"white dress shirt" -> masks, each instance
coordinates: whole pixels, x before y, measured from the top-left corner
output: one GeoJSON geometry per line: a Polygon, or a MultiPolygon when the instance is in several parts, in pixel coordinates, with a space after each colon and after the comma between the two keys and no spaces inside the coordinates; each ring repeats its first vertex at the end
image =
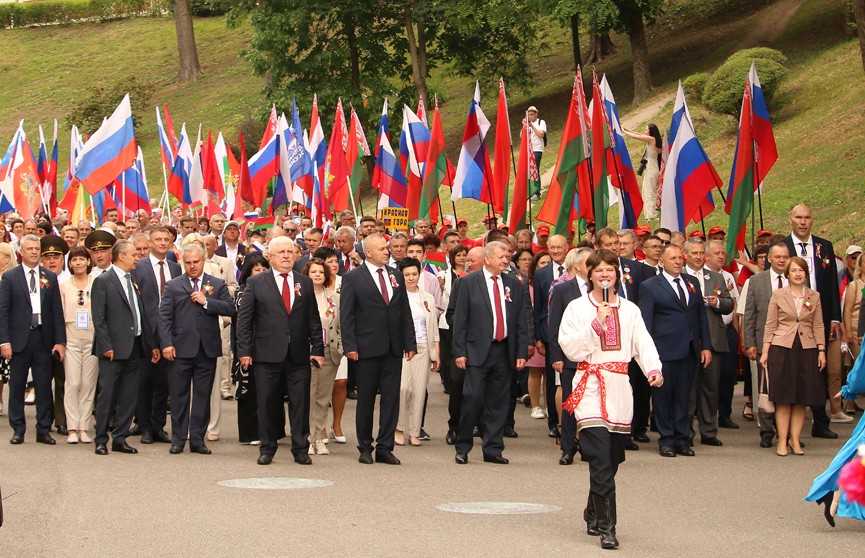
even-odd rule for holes
{"type": "Polygon", "coordinates": [[[553,280],[559,279],[563,275],[568,272],[564,265],[564,261],[557,263],[554,260],[550,265],[552,266],[553,270],[552,276],[553,280]]]}
{"type": "Polygon", "coordinates": [[[671,275],[664,270],[663,276],[670,285],[678,299],[679,292],[676,284],[673,279],[678,279],[685,296],[686,304],[689,303],[690,298],[690,294],[687,282],[681,274],[679,277],[675,278],[671,275]]]}
{"type": "MultiPolygon", "coordinates": [[[[494,338],[497,325],[495,307],[495,302],[493,287],[494,283],[492,280],[493,275],[484,267],[482,271],[487,289],[493,317],[493,338],[494,338]]],[[[505,303],[506,299],[505,290],[501,275],[497,275],[498,281],[499,297],[501,304],[504,321],[504,334],[506,338],[508,334],[507,327],[507,308],[505,303]]]]}
{"type": "Polygon", "coordinates": [[[159,263],[163,261],[164,275],[166,283],[172,279],[171,274],[168,268],[167,258],[162,260],[158,259],[150,253],[149,258],[155,279],[158,293],[159,293],[161,299],[162,293],[161,286],[160,267],[159,263]]]}
{"type": "MultiPolygon", "coordinates": [[[[290,289],[290,299],[292,308],[294,307],[294,303],[296,295],[296,292],[294,286],[293,271],[288,271],[286,279],[290,289]]],[[[281,272],[280,272],[273,268],[271,268],[278,289],[281,296],[283,291],[283,285],[284,281],[281,272]]]]}
{"type": "MultiPolygon", "coordinates": [[[[814,241],[811,235],[804,242],[805,253],[803,256],[803,241],[794,235],[790,235],[793,242],[795,254],[791,254],[791,257],[794,256],[802,257],[807,263],[809,268],[809,286],[816,291],[816,282],[815,265],[818,264],[816,258],[814,241]]],[[[827,256],[834,258],[834,253],[827,256]]]]}
{"type": "Polygon", "coordinates": [[[384,267],[378,267],[372,264],[369,260],[365,260],[363,265],[365,265],[372,277],[374,283],[380,292],[380,286],[378,270],[382,268],[384,277],[385,287],[388,293],[388,301],[392,300],[393,296],[393,290],[394,290],[389,274],[389,270],[384,267]]]}
{"type": "Polygon", "coordinates": [[[27,284],[30,297],[31,309],[31,313],[38,315],[38,323],[42,325],[41,312],[41,276],[38,264],[35,268],[31,268],[22,263],[22,268],[25,275],[25,283],[27,284]],[[31,270],[33,273],[35,290],[30,290],[31,270]]]}
{"type": "Polygon", "coordinates": [[[778,279],[780,276],[782,287],[785,287],[789,285],[788,279],[782,274],[777,273],[772,269],[770,267],[771,287],[773,292],[778,290],[778,279]]]}
{"type": "MultiPolygon", "coordinates": [[[[133,303],[135,306],[134,316],[136,317],[135,332],[136,337],[142,334],[141,313],[138,303],[138,295],[133,284],[132,291],[133,303]]],[[[129,280],[131,283],[131,273],[126,272],[112,264],[112,268],[120,280],[124,295],[128,299],[129,284],[127,282],[127,275],[129,276],[129,280]]]]}

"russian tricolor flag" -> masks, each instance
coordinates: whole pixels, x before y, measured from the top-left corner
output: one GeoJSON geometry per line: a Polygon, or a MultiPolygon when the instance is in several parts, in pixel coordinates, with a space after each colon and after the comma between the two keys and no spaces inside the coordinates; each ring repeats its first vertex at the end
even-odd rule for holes
{"type": "Polygon", "coordinates": [[[603,75],[600,85],[608,120],[610,125],[611,141],[612,168],[608,168],[611,182],[623,192],[620,201],[622,228],[634,228],[637,224],[637,220],[643,208],[642,196],[630,156],[624,138],[616,102],[605,75],[603,75]]]}
{"type": "Polygon", "coordinates": [[[767,174],[777,160],[778,156],[771,120],[765,98],[757,72],[755,61],[752,61],[749,78],[752,90],[751,100],[752,104],[752,127],[754,140],[757,145],[757,160],[756,164],[757,172],[757,183],[761,184],[767,174]]]}
{"type": "Polygon", "coordinates": [[[685,99],[683,89],[680,81],[673,114],[669,138],[671,146],[664,170],[660,226],[671,230],[684,231],[687,224],[700,219],[700,210],[703,206],[705,216],[707,197],[714,187],[718,187],[723,183],[695,135],[693,124],[685,99]]]}
{"type": "Polygon", "coordinates": [[[379,207],[405,207],[408,187],[401,168],[390,143],[390,136],[387,99],[385,99],[379,126],[376,150],[376,161],[372,180],[372,184],[380,193],[379,207]]]}
{"type": "Polygon", "coordinates": [[[471,198],[488,203],[492,202],[490,198],[491,182],[489,155],[485,142],[485,137],[490,127],[489,121],[481,109],[479,87],[477,83],[475,94],[470,106],[461,149],[451,195],[452,199],[471,198]]]}
{"type": "Polygon", "coordinates": [[[126,218],[134,217],[136,211],[142,209],[147,210],[150,208],[142,150],[139,146],[134,165],[122,173],[119,180],[115,181],[115,193],[118,189],[116,187],[119,182],[120,188],[120,203],[124,210],[124,214],[126,218]]]}
{"type": "MultiPolygon", "coordinates": [[[[429,149],[431,135],[430,131],[410,107],[404,104],[403,113],[403,125],[400,137],[400,147],[401,159],[408,185],[407,197],[402,206],[409,208],[409,219],[413,220],[417,218],[418,209],[424,174],[424,168],[429,149]]],[[[397,203],[401,200],[395,199],[397,203]]]]}
{"type": "Polygon", "coordinates": [[[168,191],[185,206],[192,203],[189,184],[193,163],[193,154],[188,134],[184,123],[182,126],[180,138],[179,137],[176,157],[173,164],[168,184],[168,191]]]}
{"type": "Polygon", "coordinates": [[[137,152],[129,95],[127,94],[114,112],[86,142],[76,164],[75,176],[92,195],[110,183],[125,170],[133,165],[137,152]]]}
{"type": "Polygon", "coordinates": [[[165,169],[169,171],[172,169],[176,154],[175,149],[164,128],[158,105],[155,109],[156,111],[157,130],[160,142],[160,146],[163,164],[165,169]]]}

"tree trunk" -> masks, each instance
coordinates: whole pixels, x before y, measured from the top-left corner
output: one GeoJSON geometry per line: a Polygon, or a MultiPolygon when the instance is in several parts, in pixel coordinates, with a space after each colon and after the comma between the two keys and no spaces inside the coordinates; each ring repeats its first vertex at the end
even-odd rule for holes
{"type": "Polygon", "coordinates": [[[576,13],[571,16],[570,21],[574,62],[575,71],[582,65],[580,41],[579,36],[579,13],[576,13]]]}
{"type": "Polygon", "coordinates": [[[413,79],[419,96],[423,101],[425,108],[429,106],[427,102],[426,77],[421,68],[421,64],[419,58],[418,48],[414,30],[414,26],[411,15],[410,6],[404,7],[404,17],[409,50],[412,66],[413,79]]]}
{"type": "Polygon", "coordinates": [[[419,67],[424,80],[424,100],[426,104],[426,78],[429,76],[427,64],[427,54],[425,34],[425,25],[423,19],[416,19],[415,23],[417,31],[417,47],[419,67]]]}
{"type": "Polygon", "coordinates": [[[359,93],[361,92],[360,75],[359,56],[355,25],[351,22],[345,21],[344,23],[347,42],[349,48],[349,52],[351,69],[351,86],[359,93]]]}
{"type": "Polygon", "coordinates": [[[201,70],[197,53],[191,7],[191,0],[174,0],[174,11],[179,58],[179,70],[176,78],[177,82],[195,82],[201,70]]]}
{"type": "Polygon", "coordinates": [[[638,103],[647,97],[650,93],[652,88],[649,61],[648,49],[646,41],[645,30],[642,14],[639,14],[632,22],[628,32],[632,53],[632,59],[634,82],[634,103],[638,103]]]}
{"type": "Polygon", "coordinates": [[[858,37],[861,56],[863,63],[863,69],[865,69],[865,0],[853,0],[853,11],[855,19],[858,37]]]}
{"type": "Polygon", "coordinates": [[[602,34],[593,34],[588,53],[584,62],[585,65],[589,65],[602,60],[607,56],[616,52],[616,48],[607,32],[602,34]]]}

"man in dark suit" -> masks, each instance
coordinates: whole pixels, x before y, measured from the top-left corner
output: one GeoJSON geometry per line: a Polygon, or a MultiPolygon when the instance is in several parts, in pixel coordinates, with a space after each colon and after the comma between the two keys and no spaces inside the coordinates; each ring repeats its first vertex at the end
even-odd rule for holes
{"type": "Polygon", "coordinates": [[[374,406],[377,390],[381,392],[379,430],[375,443],[375,461],[397,465],[401,463],[392,453],[398,416],[402,362],[403,355],[410,361],[416,353],[415,332],[404,279],[400,272],[386,266],[389,255],[385,238],[377,233],[365,238],[363,245],[366,256],[365,263],[343,275],[340,299],[341,327],[343,347],[357,382],[356,428],[358,439],[359,463],[372,464],[373,441],[372,434],[374,406]]]}
{"type": "MultiPolygon", "coordinates": [[[[573,249],[565,259],[569,273],[573,278],[553,287],[549,297],[549,351],[552,368],[561,376],[562,401],[568,400],[573,388],[573,381],[578,363],[567,359],[559,343],[559,331],[562,318],[567,307],[570,303],[588,292],[588,286],[585,274],[585,261],[593,251],[588,248],[573,249]]],[[[559,461],[559,465],[572,465],[580,444],[576,437],[577,432],[575,415],[563,411],[561,423],[561,446],[562,454],[559,461]]]]}
{"type": "MultiPolygon", "coordinates": [[[[159,306],[167,282],[179,276],[183,272],[178,264],[169,260],[166,255],[172,245],[170,232],[162,226],[150,230],[150,255],[138,261],[132,274],[132,279],[139,285],[145,310],[146,325],[149,329],[155,344],[160,345],[159,325],[159,306]]],[[[136,417],[142,444],[150,444],[154,442],[170,443],[171,440],[165,430],[168,407],[168,361],[161,359],[154,364],[145,359],[140,374],[136,417]]]]}
{"type": "Polygon", "coordinates": [[[712,359],[710,334],[699,283],[696,278],[682,273],[683,261],[683,249],[673,244],[664,246],[662,253],[663,274],[645,280],[641,285],[639,306],[648,331],[654,340],[663,365],[664,383],[653,395],[654,415],[659,432],[659,454],[664,457],[674,457],[678,455],[693,456],[695,452],[689,447],[690,431],[688,412],[691,388],[697,364],[708,366],[712,359]]]}
{"type": "Polygon", "coordinates": [[[364,256],[364,250],[361,243],[356,242],[356,233],[355,229],[349,226],[342,226],[336,231],[335,242],[335,247],[337,251],[339,262],[339,268],[338,275],[342,276],[349,271],[358,267],[362,264],[364,256]]]}
{"type": "Polygon", "coordinates": [[[238,223],[232,220],[227,222],[223,231],[223,243],[216,249],[215,254],[219,256],[226,257],[236,265],[239,270],[243,265],[237,262],[246,254],[246,246],[240,240],[240,227],[238,223]]]}
{"type": "Polygon", "coordinates": [[[513,276],[502,274],[509,264],[507,246],[494,240],[486,245],[484,253],[484,268],[463,278],[457,296],[454,315],[453,354],[457,368],[466,370],[463,391],[463,402],[457,441],[455,461],[459,464],[466,464],[473,445],[473,430],[483,411],[484,417],[483,458],[485,462],[507,464],[508,460],[501,454],[504,448],[503,437],[510,394],[510,379],[513,368],[522,369],[528,357],[528,329],[525,320],[527,301],[519,281],[513,276]]]}
{"type": "MultiPolygon", "coordinates": [[[[790,211],[791,234],[783,240],[790,251],[790,256],[800,256],[808,263],[809,275],[806,279],[806,285],[819,292],[826,335],[825,345],[828,351],[833,349],[832,344],[837,344],[841,337],[841,309],[837,267],[834,249],[831,241],[811,235],[813,223],[812,211],[807,205],[799,204],[790,211]]],[[[813,416],[812,437],[835,439],[839,436],[829,428],[830,420],[824,405],[811,406],[813,416]]],[[[833,375],[832,382],[838,386],[832,390],[836,393],[840,388],[840,370],[827,370],[827,378],[833,375]]]]}
{"type": "Polygon", "coordinates": [[[545,357],[545,396],[547,407],[549,437],[556,437],[558,428],[558,412],[555,402],[555,378],[548,352],[549,345],[548,322],[548,307],[550,288],[554,280],[561,278],[566,272],[564,261],[568,251],[568,241],[563,235],[555,235],[548,240],[547,250],[553,260],[551,264],[542,268],[535,273],[533,282],[534,292],[534,306],[533,310],[534,334],[536,341],[536,350],[540,351],[545,357]]]}
{"type": "Polygon", "coordinates": [[[94,335],[92,354],[99,358],[99,372],[98,385],[100,393],[96,407],[96,455],[107,455],[108,427],[111,414],[116,411],[115,427],[112,433],[112,452],[134,454],[138,451],[126,443],[130,425],[137,406],[139,376],[142,362],[149,355],[152,363],[156,363],[161,356],[148,328],[144,306],[139,287],[133,282],[131,273],[136,263],[134,247],[128,240],[118,240],[112,248],[112,258],[114,263],[108,272],[95,278],[92,289],[92,304],[94,335]]]}
{"type": "Polygon", "coordinates": [[[16,445],[23,443],[26,426],[24,410],[24,394],[29,370],[31,370],[36,394],[37,430],[36,442],[54,446],[55,441],[50,434],[53,417],[52,382],[52,354],[61,361],[65,355],[66,334],[64,317],[57,277],[53,272],[39,265],[41,254],[40,240],[36,235],[23,235],[19,243],[19,251],[22,261],[20,265],[5,273],[0,284],[0,354],[11,362],[9,389],[9,421],[14,434],[9,442],[16,445]]]}
{"type": "Polygon", "coordinates": [[[313,463],[308,455],[311,361],[319,368],[323,365],[324,349],[322,327],[312,283],[310,279],[293,271],[295,256],[295,243],[286,236],[273,238],[268,247],[271,269],[247,280],[237,319],[237,352],[242,367],[247,368],[253,363],[257,392],[260,446],[259,465],[270,465],[278,446],[278,437],[284,425],[284,392],[288,397],[291,434],[291,450],[296,464],[307,465],[313,463]]]}
{"type": "MultiPolygon", "coordinates": [[[[621,243],[622,239],[634,237],[633,231],[628,230],[617,232],[609,228],[598,230],[596,236],[596,250],[606,249],[618,254],[620,283],[617,288],[617,295],[639,305],[639,294],[640,286],[644,280],[656,275],[654,269],[620,254],[633,252],[633,245],[629,245],[623,248],[621,243]]],[[[646,433],[649,421],[651,392],[646,376],[641,370],[635,359],[632,360],[629,364],[628,372],[633,394],[634,410],[631,435],[625,444],[625,449],[633,451],[640,449],[635,441],[646,443],[650,441],[646,433]]]]}
{"type": "Polygon", "coordinates": [[[200,245],[192,242],[183,249],[181,255],[186,273],[166,283],[159,308],[160,343],[163,358],[170,362],[168,380],[171,410],[172,436],[170,454],[181,454],[188,436],[191,452],[206,455],[212,452],[205,444],[204,437],[210,418],[210,401],[215,372],[216,359],[222,355],[220,316],[235,316],[235,308],[223,279],[202,273],[207,254],[200,245]]]}
{"type": "Polygon", "coordinates": [[[697,279],[704,297],[704,304],[710,336],[712,358],[709,366],[697,366],[695,380],[692,387],[689,415],[697,417],[702,445],[721,446],[722,442],[717,438],[718,426],[718,405],[722,355],[730,350],[726,330],[722,316],[730,314],[733,310],[733,301],[727,289],[724,277],[705,266],[706,254],[705,242],[700,238],[695,237],[685,241],[685,262],[684,273],[697,279]]]}

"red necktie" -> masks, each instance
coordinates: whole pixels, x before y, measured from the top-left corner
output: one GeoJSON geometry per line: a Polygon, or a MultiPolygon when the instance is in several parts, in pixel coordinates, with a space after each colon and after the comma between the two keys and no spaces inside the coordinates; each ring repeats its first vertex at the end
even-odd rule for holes
{"type": "Polygon", "coordinates": [[[279,275],[283,278],[282,298],[283,298],[284,305],[288,314],[292,313],[291,312],[291,293],[289,284],[287,279],[288,275],[287,273],[283,273],[279,275]]]}
{"type": "Polygon", "coordinates": [[[492,277],[493,283],[493,293],[495,313],[496,322],[495,327],[494,339],[499,342],[505,338],[505,329],[503,312],[499,287],[498,284],[498,277],[494,276],[492,277]]]}
{"type": "Polygon", "coordinates": [[[380,288],[383,299],[386,305],[390,304],[389,303],[389,296],[384,277],[384,269],[378,269],[379,281],[380,288]]]}
{"type": "Polygon", "coordinates": [[[783,288],[781,276],[779,275],[778,274],[777,281],[777,287],[778,289],[782,289],[783,288]]]}

